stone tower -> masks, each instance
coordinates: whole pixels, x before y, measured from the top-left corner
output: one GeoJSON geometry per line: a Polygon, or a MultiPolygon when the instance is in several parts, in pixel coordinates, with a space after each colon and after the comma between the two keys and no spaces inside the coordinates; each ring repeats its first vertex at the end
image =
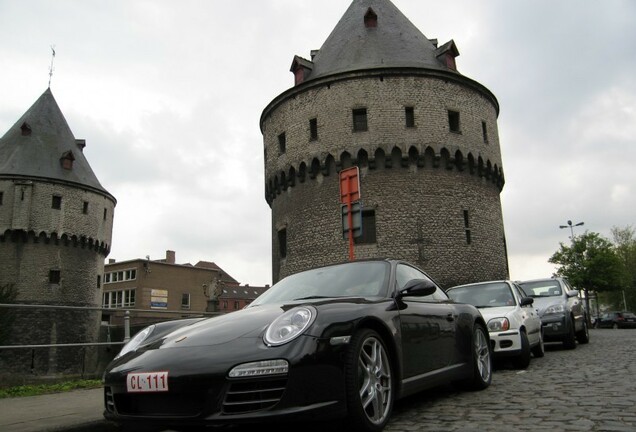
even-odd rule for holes
{"type": "MultiPolygon", "coordinates": [[[[16,303],[101,307],[101,278],[103,274],[104,260],[110,251],[115,198],[101,186],[83,153],[85,141],[74,137],[50,90],[48,88],[19,120],[0,139],[0,286],[17,294],[16,303]]],[[[100,311],[52,310],[16,310],[10,344],[36,344],[90,342],[97,341],[100,311]]],[[[36,369],[51,375],[71,372],[87,359],[79,358],[77,352],[69,349],[41,349],[28,354],[26,362],[36,369]]]]}
{"type": "Polygon", "coordinates": [[[504,180],[497,124],[499,106],[496,97],[481,84],[461,74],[456,67],[457,47],[452,40],[442,45],[426,37],[389,0],[354,0],[320,49],[312,52],[310,59],[295,56],[290,69],[294,76],[294,86],[273,99],[263,111],[260,121],[265,153],[265,197],[272,210],[273,281],[311,267],[349,259],[348,244],[343,237],[338,172],[356,165],[360,171],[363,235],[355,241],[355,258],[388,257],[408,260],[426,270],[445,287],[468,282],[508,277],[507,255],[500,196],[504,180]]]}

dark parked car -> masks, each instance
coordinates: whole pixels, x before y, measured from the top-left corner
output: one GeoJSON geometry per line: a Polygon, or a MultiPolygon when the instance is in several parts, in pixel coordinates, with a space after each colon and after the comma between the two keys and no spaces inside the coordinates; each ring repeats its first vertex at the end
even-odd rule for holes
{"type": "Polygon", "coordinates": [[[623,328],[636,328],[636,316],[634,313],[626,311],[619,312],[614,310],[613,312],[607,312],[602,314],[596,322],[596,327],[601,328],[612,328],[616,329],[623,328]]]}
{"type": "Polygon", "coordinates": [[[544,341],[560,341],[566,349],[575,349],[577,341],[582,344],[589,343],[589,333],[584,305],[578,291],[572,288],[567,279],[558,277],[519,282],[524,291],[534,299],[534,307],[537,308],[542,322],[544,341]]]}
{"type": "Polygon", "coordinates": [[[341,418],[355,431],[381,431],[388,421],[395,400],[422,390],[445,383],[460,383],[469,388],[484,389],[490,385],[492,369],[490,344],[485,322],[477,309],[469,304],[454,304],[425,272],[405,262],[393,260],[368,260],[351,262],[309,270],[283,279],[242,310],[207,319],[191,319],[166,322],[148,327],[137,334],[107,368],[104,375],[105,417],[125,426],[148,425],[178,429],[193,426],[208,426],[286,420],[317,420],[341,418]]]}

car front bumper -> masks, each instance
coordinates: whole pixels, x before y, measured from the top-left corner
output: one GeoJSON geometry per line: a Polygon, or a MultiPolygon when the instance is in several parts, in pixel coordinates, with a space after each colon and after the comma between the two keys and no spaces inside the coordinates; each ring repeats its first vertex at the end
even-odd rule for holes
{"type": "Polygon", "coordinates": [[[565,314],[553,314],[543,315],[541,318],[543,333],[545,341],[557,340],[561,340],[567,336],[570,331],[568,322],[565,314]]]}
{"type": "Polygon", "coordinates": [[[516,328],[508,331],[496,332],[490,332],[489,334],[493,348],[494,355],[503,357],[508,356],[514,356],[520,354],[522,347],[520,333],[516,328]]]}

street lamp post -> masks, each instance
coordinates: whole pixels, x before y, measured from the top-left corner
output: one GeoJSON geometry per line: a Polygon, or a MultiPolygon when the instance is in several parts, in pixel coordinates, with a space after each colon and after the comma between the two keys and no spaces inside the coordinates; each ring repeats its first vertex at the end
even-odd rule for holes
{"type": "Polygon", "coordinates": [[[569,227],[571,232],[571,237],[572,242],[574,242],[573,227],[577,226],[581,226],[584,225],[584,222],[580,222],[573,225],[572,221],[568,219],[567,224],[568,225],[560,225],[559,228],[563,229],[569,227]]]}

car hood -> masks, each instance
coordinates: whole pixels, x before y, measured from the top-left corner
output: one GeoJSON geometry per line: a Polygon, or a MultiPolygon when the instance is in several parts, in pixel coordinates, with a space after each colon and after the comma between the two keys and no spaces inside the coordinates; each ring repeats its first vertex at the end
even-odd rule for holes
{"type": "Polygon", "coordinates": [[[560,304],[564,304],[566,303],[562,297],[558,296],[549,296],[547,297],[533,297],[534,301],[533,304],[534,308],[538,310],[539,314],[542,315],[547,308],[554,305],[560,304]]]}
{"type": "Polygon", "coordinates": [[[156,348],[162,349],[178,347],[209,346],[222,345],[238,338],[258,337],[275,318],[285,311],[280,305],[266,305],[257,307],[249,308],[202,320],[190,325],[179,328],[150,343],[147,347],[151,349],[156,348]]]}
{"type": "Polygon", "coordinates": [[[478,309],[486,322],[493,318],[500,317],[505,317],[509,314],[515,310],[515,306],[502,306],[498,307],[482,307],[478,309]]]}

